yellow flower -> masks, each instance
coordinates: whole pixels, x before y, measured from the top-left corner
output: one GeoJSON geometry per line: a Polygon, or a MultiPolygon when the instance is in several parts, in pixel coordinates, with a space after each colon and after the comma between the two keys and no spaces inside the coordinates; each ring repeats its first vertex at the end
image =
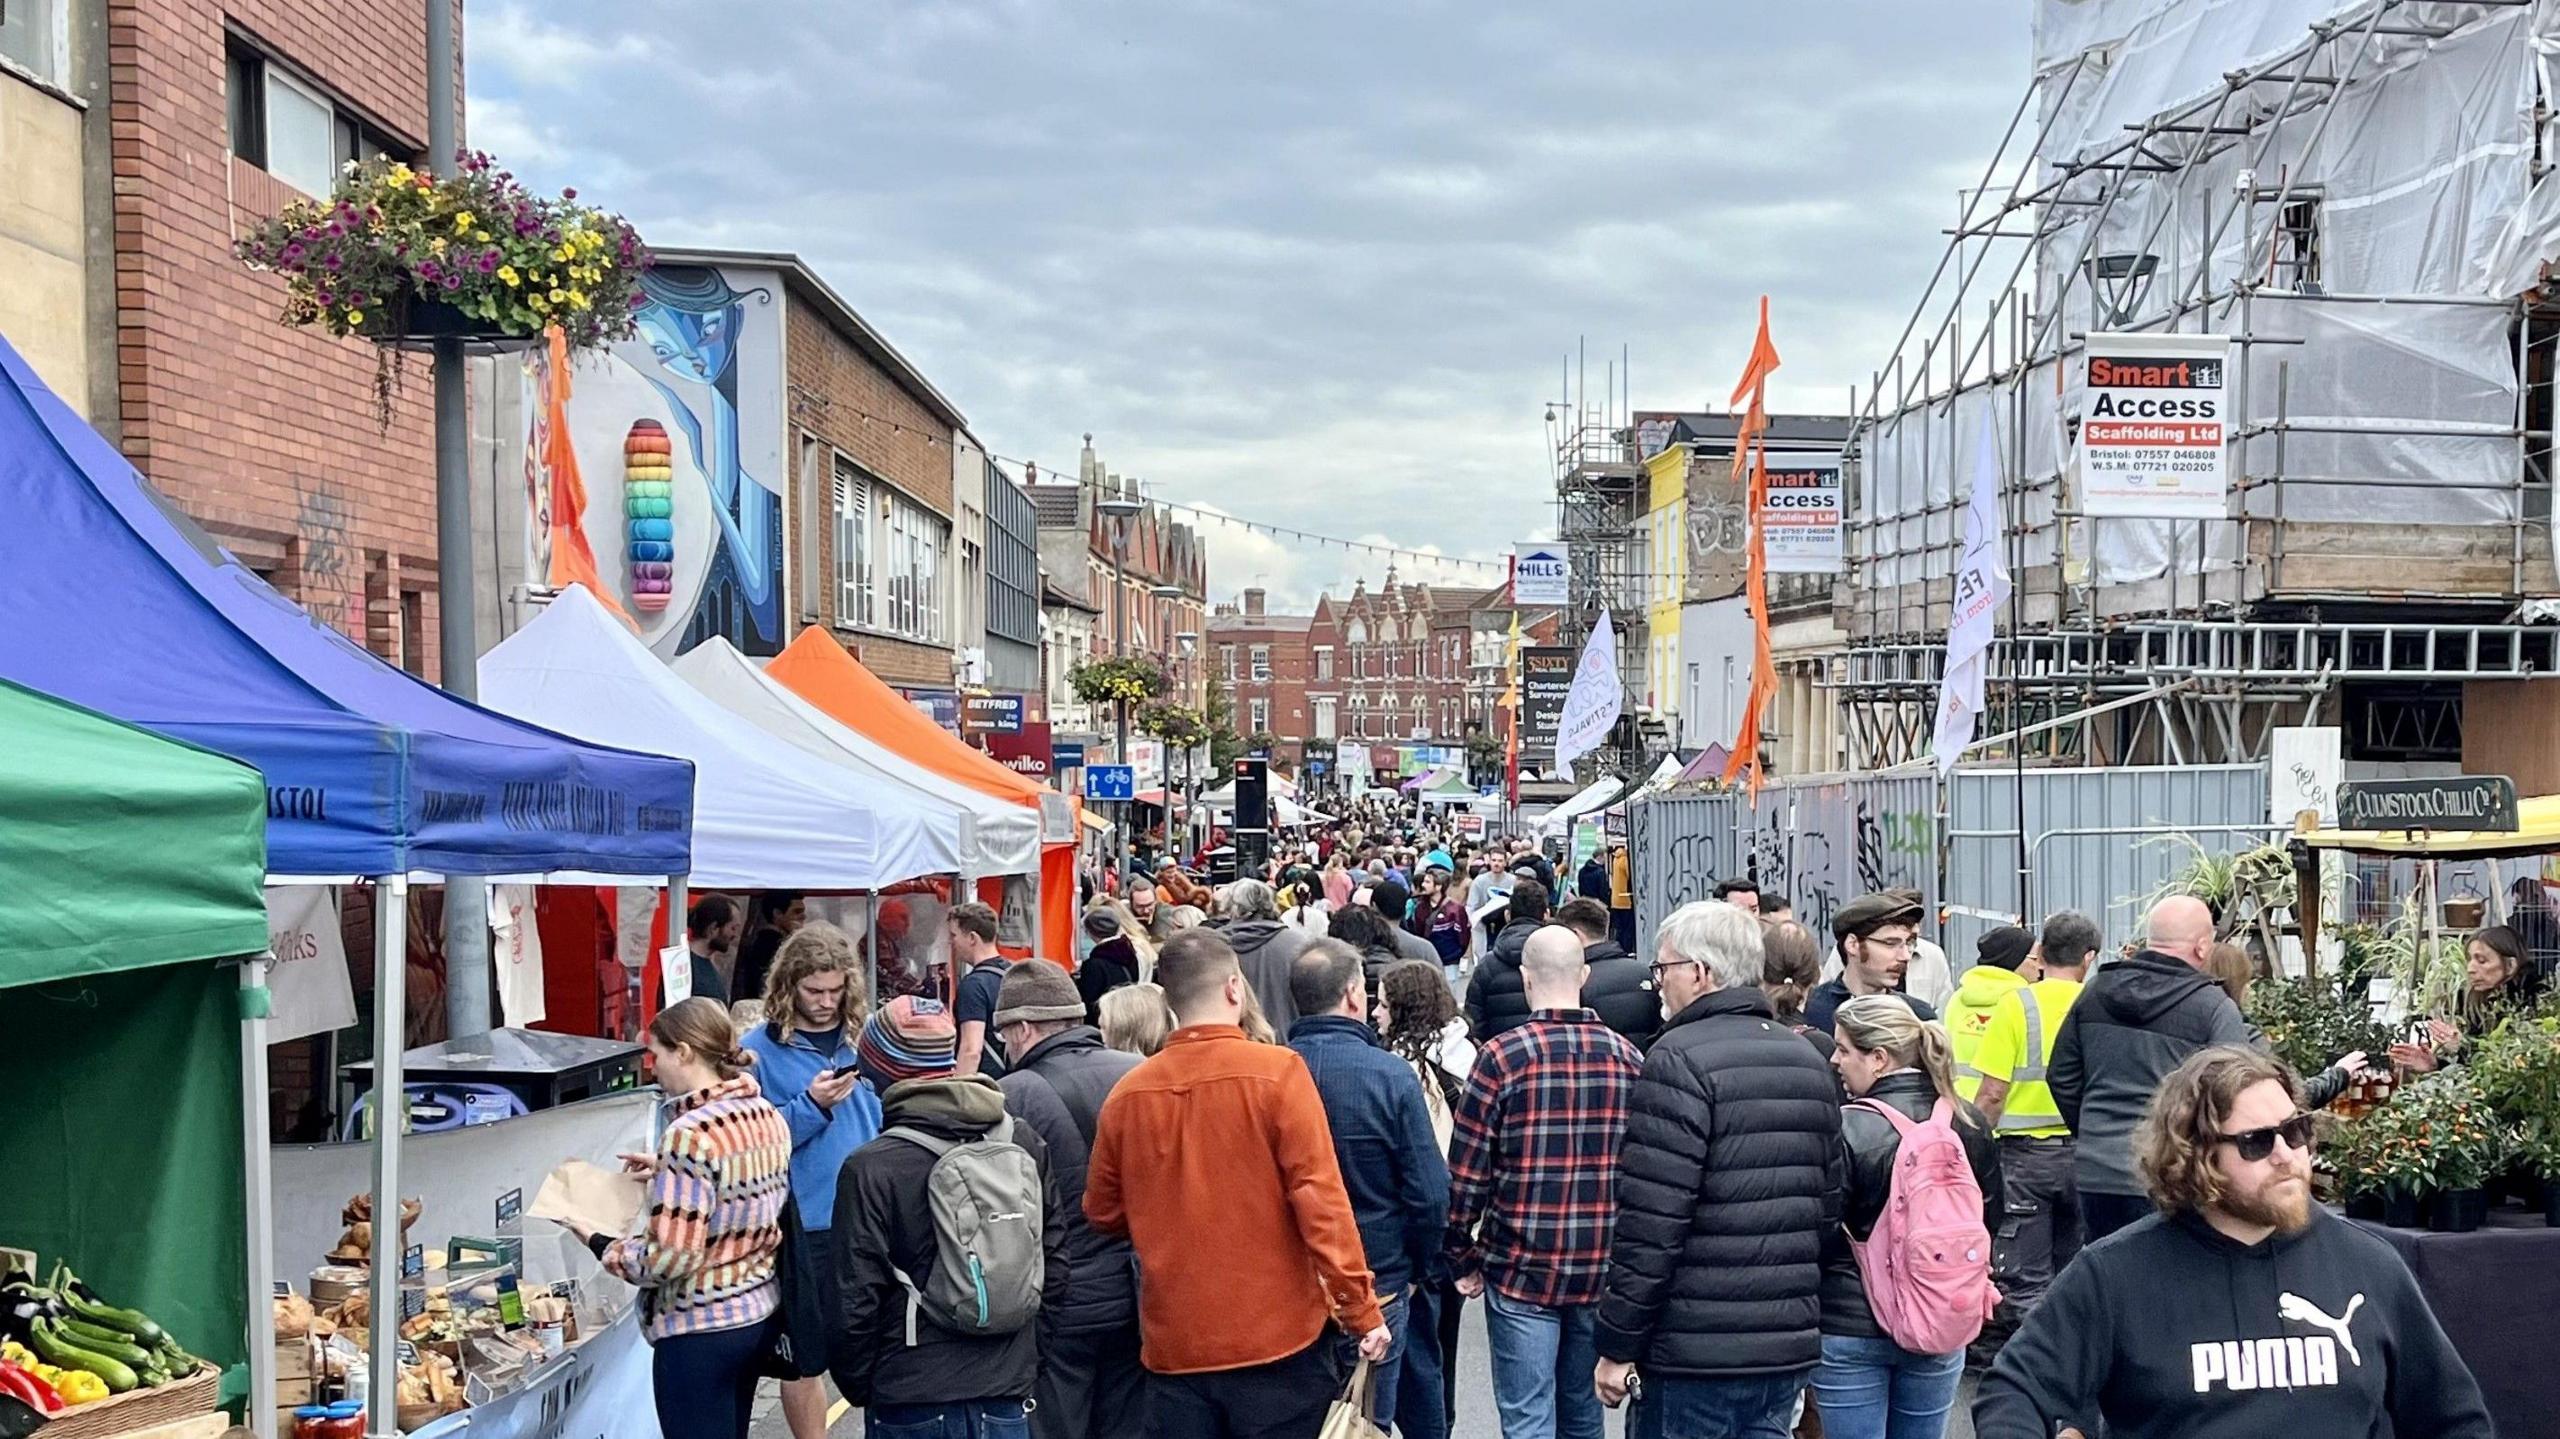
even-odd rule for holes
{"type": "Polygon", "coordinates": [[[475,219],[473,212],[467,210],[457,211],[453,218],[453,226],[458,231],[468,230],[473,224],[475,219]]]}
{"type": "Polygon", "coordinates": [[[590,307],[590,302],[587,296],[581,292],[571,292],[568,297],[569,302],[573,308],[584,311],[590,307]]]}
{"type": "Polygon", "coordinates": [[[472,237],[475,242],[486,243],[490,241],[491,235],[487,230],[476,230],[472,232],[472,237]]]}
{"type": "Polygon", "coordinates": [[[564,244],[551,251],[551,258],[562,263],[566,263],[574,259],[574,252],[568,245],[564,244]]]}
{"type": "Polygon", "coordinates": [[[352,326],[360,326],[364,323],[365,317],[364,312],[360,309],[351,309],[347,315],[347,323],[352,326]]]}
{"type": "Polygon", "coordinates": [[[518,286],[521,277],[512,265],[501,265],[496,272],[501,281],[511,287],[518,286]]]}
{"type": "Polygon", "coordinates": [[[548,299],[555,304],[564,303],[566,296],[562,290],[556,287],[548,290],[548,299]]]}

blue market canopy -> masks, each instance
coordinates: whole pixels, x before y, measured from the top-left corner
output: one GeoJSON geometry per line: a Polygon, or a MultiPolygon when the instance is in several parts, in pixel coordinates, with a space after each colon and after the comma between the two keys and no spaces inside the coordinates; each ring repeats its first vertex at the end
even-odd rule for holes
{"type": "Polygon", "coordinates": [[[0,561],[0,676],[246,762],[261,771],[266,789],[270,875],[532,875],[556,871],[659,876],[686,872],[690,861],[694,781],[690,762],[579,742],[455,699],[367,653],[277,593],[165,501],[120,455],[39,380],[15,348],[0,338],[0,561]]]}

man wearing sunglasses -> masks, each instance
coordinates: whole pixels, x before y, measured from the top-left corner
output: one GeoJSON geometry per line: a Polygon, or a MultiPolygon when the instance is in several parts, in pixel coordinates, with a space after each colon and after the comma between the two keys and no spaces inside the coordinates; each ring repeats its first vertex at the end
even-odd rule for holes
{"type": "Polygon", "coordinates": [[[2165,1079],[2137,1140],[2137,1167],[2156,1212],[2081,1253],[2009,1342],[1982,1383],[1973,1414],[1979,1439],[2047,1439],[2105,1431],[2116,1439],[2255,1439],[2269,1435],[2424,1435],[2434,1439],[2488,1439],[2494,1431],[2478,1386],[2433,1316],[2404,1263],[2386,1243],[2310,1202],[2313,1122],[2293,1071],[2257,1049],[2217,1045],[2192,1055],[2165,1079]]]}

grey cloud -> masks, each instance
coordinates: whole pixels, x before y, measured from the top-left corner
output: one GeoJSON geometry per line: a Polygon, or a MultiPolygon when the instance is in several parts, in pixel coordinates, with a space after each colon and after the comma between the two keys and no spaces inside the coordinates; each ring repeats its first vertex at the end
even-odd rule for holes
{"type": "MultiPolygon", "coordinates": [[[[1975,0],[1744,5],[1199,4],[976,0],[704,6],[672,0],[479,0],[467,33],[476,131],[538,185],[569,184],[628,213],[656,242],[796,249],[952,394],[993,449],[1060,465],[1091,429],[1114,466],[1177,498],[1307,528],[1489,557],[1554,525],[1543,409],[1557,392],[1556,358],[1586,333],[1597,357],[1632,345],[1640,407],[1720,403],[1746,351],[1756,296],[1771,293],[1784,356],[1776,403],[1836,407],[1882,355],[1934,263],[1959,187],[1973,182],[2025,80],[2024,17],[1975,0]]],[[[1329,551],[1252,557],[1288,598],[1384,564],[1329,551]]]]}

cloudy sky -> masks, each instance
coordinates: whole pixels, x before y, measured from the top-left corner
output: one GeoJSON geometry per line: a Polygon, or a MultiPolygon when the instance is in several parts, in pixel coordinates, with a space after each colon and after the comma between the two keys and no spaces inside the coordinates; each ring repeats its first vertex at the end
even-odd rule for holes
{"type": "MultiPolygon", "coordinates": [[[[1071,467],[1085,430],[1114,469],[1143,478],[1158,497],[1309,530],[1491,560],[1555,524],[1546,418],[1566,356],[1587,336],[1593,404],[1608,360],[1630,350],[1637,409],[1720,405],[1746,353],[1756,296],[1773,296],[1780,409],[1838,410],[1890,347],[2026,80],[2024,7],[1984,0],[1829,0],[1555,4],[1198,0],[844,0],[706,5],[697,0],[474,0],[468,20],[469,138],[529,179],[624,211],[654,243],[797,251],[930,376],[996,452],[1071,467]]],[[[1208,525],[1214,592],[1261,582],[1292,602],[1386,563],[1208,525]]]]}

